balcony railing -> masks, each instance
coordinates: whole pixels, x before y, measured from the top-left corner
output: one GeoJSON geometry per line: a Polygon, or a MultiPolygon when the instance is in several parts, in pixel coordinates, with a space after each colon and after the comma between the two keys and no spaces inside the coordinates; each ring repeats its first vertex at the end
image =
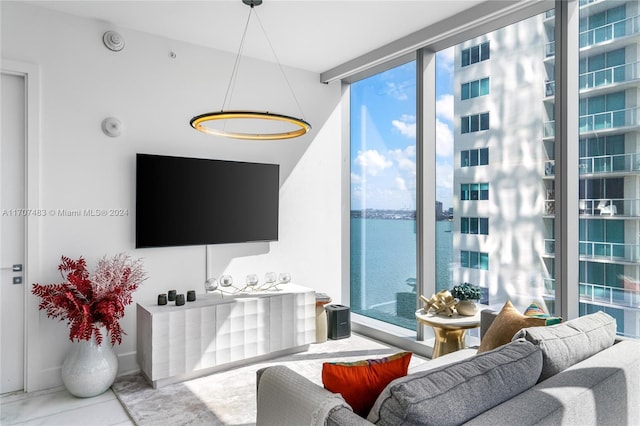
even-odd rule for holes
{"type": "Polygon", "coordinates": [[[640,199],[579,199],[579,213],[582,215],[588,215],[611,216],[619,215],[635,217],[640,217],[640,199]]]}
{"type": "Polygon", "coordinates": [[[545,81],[545,96],[554,96],[555,94],[555,81],[545,81]]]}
{"type": "Polygon", "coordinates": [[[626,154],[607,155],[588,157],[581,157],[579,160],[579,174],[606,173],[635,172],[640,171],[640,153],[628,153],[626,154]]]}
{"type": "MultiPolygon", "coordinates": [[[[640,199],[579,199],[579,215],[606,216],[615,216],[640,217],[640,199]]],[[[555,215],[555,199],[545,199],[543,215],[555,215]]]]}
{"type": "MultiPolygon", "coordinates": [[[[579,174],[610,173],[625,173],[640,172],[640,153],[628,153],[626,154],[607,155],[588,157],[581,157],[579,160],[579,174]]],[[[555,160],[548,160],[544,162],[544,176],[555,176],[555,160]]]]}
{"type": "Polygon", "coordinates": [[[616,306],[636,308],[640,308],[640,291],[636,289],[630,289],[594,284],[584,283],[580,283],[579,286],[580,301],[586,303],[594,302],[616,306]]]}
{"type": "MultiPolygon", "coordinates": [[[[633,63],[624,64],[579,74],[579,89],[588,89],[621,83],[640,79],[640,67],[638,62],[633,63]]],[[[555,80],[545,81],[545,96],[555,96],[555,80]]]]}
{"type": "Polygon", "coordinates": [[[579,117],[579,132],[587,132],[618,128],[637,126],[640,121],[640,108],[636,107],[632,108],[624,109],[593,114],[585,115],[579,117]]]}
{"type": "Polygon", "coordinates": [[[605,0],[580,0],[579,2],[579,6],[582,7],[588,5],[592,3],[596,3],[604,1],[607,1],[605,0]]]}
{"type": "Polygon", "coordinates": [[[544,254],[549,255],[554,255],[555,253],[555,239],[544,239],[544,254]]]}
{"type": "Polygon", "coordinates": [[[551,199],[550,199],[545,200],[543,215],[555,215],[555,200],[551,199]]]}
{"type": "MultiPolygon", "coordinates": [[[[584,31],[579,33],[579,47],[581,48],[594,45],[615,39],[640,33],[640,17],[636,16],[611,23],[595,28],[584,31]]],[[[545,57],[555,56],[555,40],[545,44],[545,57]]]]}
{"type": "Polygon", "coordinates": [[[621,83],[623,82],[635,80],[640,78],[640,68],[637,61],[634,63],[624,64],[580,74],[579,77],[579,89],[586,89],[621,83]]]}
{"type": "MultiPolygon", "coordinates": [[[[615,307],[619,307],[640,308],[640,288],[637,283],[631,285],[635,288],[627,288],[610,286],[598,284],[584,283],[579,283],[579,292],[580,302],[585,303],[597,303],[603,305],[609,305],[615,307]]],[[[555,298],[555,280],[552,278],[543,278],[544,289],[542,294],[551,298],[555,298]]]]}
{"type": "Polygon", "coordinates": [[[579,241],[579,255],[595,259],[615,261],[640,262],[640,245],[634,244],[585,241],[579,241]]]}
{"type": "Polygon", "coordinates": [[[633,16],[635,17],[628,18],[585,31],[581,32],[579,35],[579,44],[580,48],[605,42],[614,39],[640,33],[640,21],[638,16],[633,16]]]}
{"type": "Polygon", "coordinates": [[[556,137],[555,136],[555,121],[547,121],[549,122],[544,122],[543,126],[543,137],[548,138],[556,137]]]}
{"type": "Polygon", "coordinates": [[[547,42],[545,45],[545,57],[549,58],[555,55],[555,41],[550,41],[552,42],[547,42]]]}
{"type": "MultiPolygon", "coordinates": [[[[614,262],[640,262],[640,245],[632,244],[585,241],[579,241],[579,253],[582,258],[588,258],[596,260],[608,260],[614,262]]],[[[555,255],[555,239],[544,239],[544,255],[555,255]]]]}

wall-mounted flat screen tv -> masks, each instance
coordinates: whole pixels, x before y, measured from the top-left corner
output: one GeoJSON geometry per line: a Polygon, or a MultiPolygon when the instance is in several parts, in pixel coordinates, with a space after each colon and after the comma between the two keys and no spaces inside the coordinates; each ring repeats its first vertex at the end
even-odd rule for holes
{"type": "Polygon", "coordinates": [[[266,241],[274,241],[278,239],[279,188],[279,165],[141,154],[136,155],[136,248],[218,244],[266,241]]]}

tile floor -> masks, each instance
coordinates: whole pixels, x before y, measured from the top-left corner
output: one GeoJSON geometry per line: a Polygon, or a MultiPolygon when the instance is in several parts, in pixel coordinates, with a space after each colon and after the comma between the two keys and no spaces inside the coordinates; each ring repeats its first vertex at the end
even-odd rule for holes
{"type": "Polygon", "coordinates": [[[102,395],[92,398],[77,398],[68,393],[64,387],[49,390],[34,392],[27,394],[19,392],[2,395],[0,399],[0,425],[17,425],[72,426],[133,426],[134,424],[114,394],[110,389],[102,395]]]}

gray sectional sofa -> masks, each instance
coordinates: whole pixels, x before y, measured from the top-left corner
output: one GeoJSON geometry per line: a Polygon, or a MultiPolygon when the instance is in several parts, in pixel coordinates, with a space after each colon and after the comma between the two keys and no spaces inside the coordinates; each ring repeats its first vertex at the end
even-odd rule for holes
{"type": "MultiPolygon", "coordinates": [[[[333,394],[284,366],[268,367],[258,372],[257,426],[318,425],[340,426],[359,425],[565,425],[640,425],[640,341],[615,338],[615,320],[601,311],[553,326],[525,328],[516,334],[511,343],[490,351],[477,354],[474,349],[467,349],[443,356],[409,371],[409,375],[392,381],[378,398],[367,419],[356,415],[338,394],[333,394]]],[[[482,314],[481,335],[486,331],[497,313],[485,310],[482,314]]]]}

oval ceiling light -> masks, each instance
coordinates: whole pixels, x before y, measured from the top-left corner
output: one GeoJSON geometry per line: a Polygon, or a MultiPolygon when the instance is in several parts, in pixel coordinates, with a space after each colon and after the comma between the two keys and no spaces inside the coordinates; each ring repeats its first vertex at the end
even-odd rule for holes
{"type": "Polygon", "coordinates": [[[239,139],[256,140],[269,140],[288,139],[298,137],[304,135],[311,129],[311,125],[304,120],[284,115],[266,112],[250,111],[221,111],[219,112],[212,112],[199,115],[191,119],[190,123],[193,128],[207,134],[239,139]],[[210,127],[205,124],[216,121],[229,120],[245,120],[247,119],[258,120],[277,121],[284,122],[295,126],[295,130],[289,131],[263,132],[259,133],[232,131],[210,127]]]}
{"type": "MultiPolygon", "coordinates": [[[[251,8],[249,14],[232,72],[223,103],[223,108],[218,112],[210,112],[193,117],[190,122],[191,127],[199,131],[207,134],[237,139],[254,140],[274,140],[295,138],[303,135],[311,130],[311,126],[306,120],[287,115],[268,112],[248,110],[224,110],[227,99],[232,93],[232,87],[234,87],[247,32],[254,7],[262,4],[262,0],[241,0],[251,8]],[[293,126],[293,130],[288,130],[255,131],[251,129],[242,130],[228,129],[226,124],[232,122],[241,123],[249,120],[257,122],[282,123],[288,126],[293,126]],[[213,124],[223,124],[222,128],[217,128],[210,125],[213,124]]],[[[272,53],[298,107],[301,111],[300,105],[273,48],[256,13],[257,19],[271,49],[272,53]]],[[[256,126],[248,126],[254,128],[256,126]]]]}

